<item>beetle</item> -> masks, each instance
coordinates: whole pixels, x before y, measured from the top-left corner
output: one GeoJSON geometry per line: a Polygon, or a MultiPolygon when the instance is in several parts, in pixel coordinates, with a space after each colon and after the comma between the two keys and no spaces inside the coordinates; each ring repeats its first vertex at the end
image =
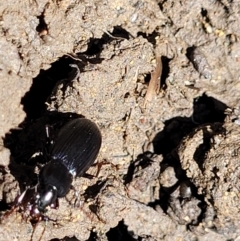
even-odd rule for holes
{"type": "Polygon", "coordinates": [[[51,149],[49,162],[41,168],[38,178],[38,183],[33,193],[33,188],[31,188],[26,190],[17,198],[15,207],[13,208],[24,206],[24,211],[28,210],[32,219],[36,221],[46,218],[44,215],[48,206],[53,207],[57,207],[58,198],[65,197],[72,186],[73,177],[81,177],[94,162],[99,152],[101,146],[102,140],[101,134],[99,129],[95,123],[85,118],[77,118],[70,121],[61,128],[51,149]]]}

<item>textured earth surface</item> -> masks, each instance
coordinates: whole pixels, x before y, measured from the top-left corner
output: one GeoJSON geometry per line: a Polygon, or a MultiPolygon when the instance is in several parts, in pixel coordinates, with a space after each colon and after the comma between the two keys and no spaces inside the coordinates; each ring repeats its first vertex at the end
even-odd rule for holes
{"type": "Polygon", "coordinates": [[[236,0],[171,1],[153,0],[80,1],[76,0],[55,1],[39,0],[17,1],[10,0],[0,3],[0,113],[0,210],[1,214],[0,231],[0,240],[73,240],[139,240],[143,241],[164,240],[204,241],[211,240],[240,240],[240,186],[239,182],[240,168],[239,146],[240,128],[240,74],[239,70],[240,58],[240,2],[236,0]],[[66,197],[59,199],[59,209],[48,209],[49,221],[33,223],[24,204],[13,210],[16,198],[27,188],[37,184],[39,171],[47,161],[45,151],[47,147],[46,126],[52,127],[54,135],[69,119],[83,116],[96,122],[102,132],[103,144],[96,162],[88,171],[92,178],[79,177],[72,183],[81,196],[81,206],[74,205],[75,197],[72,189],[66,197]]]}

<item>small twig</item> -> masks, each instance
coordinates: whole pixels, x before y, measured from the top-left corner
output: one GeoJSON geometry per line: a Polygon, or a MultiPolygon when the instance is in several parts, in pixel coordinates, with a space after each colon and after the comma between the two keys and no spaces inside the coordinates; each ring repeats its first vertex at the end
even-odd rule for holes
{"type": "Polygon", "coordinates": [[[145,109],[147,102],[151,102],[153,97],[157,94],[159,93],[160,87],[160,80],[162,73],[162,65],[161,56],[156,56],[156,66],[155,70],[151,73],[151,77],[147,91],[145,97],[143,106],[145,109]]]}

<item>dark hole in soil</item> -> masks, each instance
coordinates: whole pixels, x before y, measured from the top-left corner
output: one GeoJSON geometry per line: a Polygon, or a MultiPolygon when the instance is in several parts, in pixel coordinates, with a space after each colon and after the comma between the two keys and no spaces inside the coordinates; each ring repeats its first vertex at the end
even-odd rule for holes
{"type": "Polygon", "coordinates": [[[92,230],[88,239],[85,241],[93,241],[97,240],[97,233],[93,231],[92,230]]]}
{"type": "Polygon", "coordinates": [[[3,211],[10,209],[9,205],[3,200],[0,200],[0,212],[3,211]]]}
{"type": "Polygon", "coordinates": [[[90,55],[88,56],[94,55],[98,55],[103,50],[103,46],[106,42],[106,40],[108,37],[108,35],[103,34],[105,35],[101,38],[90,38],[88,45],[88,49],[84,52],[81,54],[90,55]]]}
{"type": "Polygon", "coordinates": [[[160,89],[165,90],[167,89],[166,80],[169,74],[170,70],[169,66],[169,62],[172,60],[164,56],[161,57],[162,63],[162,72],[160,82],[160,89]]]}
{"type": "Polygon", "coordinates": [[[44,30],[48,30],[47,25],[44,18],[44,12],[36,18],[40,19],[39,20],[39,24],[36,28],[36,31],[40,33],[44,30]]]}
{"type": "Polygon", "coordinates": [[[202,18],[203,17],[207,17],[208,15],[208,13],[206,9],[202,8],[201,11],[202,18]]]}
{"type": "Polygon", "coordinates": [[[63,239],[59,239],[55,238],[48,241],[79,241],[79,239],[78,239],[74,236],[72,237],[64,237],[63,239]]]}
{"type": "Polygon", "coordinates": [[[188,47],[186,50],[186,55],[189,60],[193,63],[194,63],[193,57],[193,53],[196,48],[195,46],[190,46],[192,47],[188,47]]]}
{"type": "Polygon", "coordinates": [[[115,26],[112,33],[110,34],[115,37],[119,37],[127,39],[131,38],[130,37],[130,33],[126,30],[121,27],[121,26],[115,26]]]}
{"type": "MultiPolygon", "coordinates": [[[[169,62],[172,60],[164,56],[161,57],[162,65],[162,72],[160,80],[160,88],[161,90],[165,90],[167,89],[166,80],[169,74],[170,69],[169,66],[169,62]]],[[[151,79],[151,73],[147,73],[149,74],[146,74],[144,79],[144,83],[149,83],[151,79]]]]}
{"type": "MultiPolygon", "coordinates": [[[[187,136],[200,126],[202,126],[203,134],[203,142],[196,150],[193,157],[202,171],[203,167],[204,158],[211,147],[211,134],[203,125],[209,125],[214,124],[218,132],[224,133],[224,128],[222,128],[223,123],[226,116],[225,111],[227,109],[227,105],[216,99],[208,96],[204,93],[203,95],[198,97],[193,100],[193,113],[191,117],[175,117],[166,121],[164,129],[161,132],[157,133],[153,140],[154,152],[157,154],[162,154],[164,158],[161,163],[161,173],[169,166],[173,167],[176,176],[178,180],[178,182],[172,186],[167,188],[162,186],[159,191],[159,199],[158,201],[148,204],[153,207],[157,204],[167,213],[169,208],[174,201],[173,201],[175,197],[171,197],[171,195],[179,186],[184,180],[190,183],[192,196],[198,199],[200,202],[198,206],[201,210],[200,214],[197,218],[197,223],[188,223],[191,225],[196,225],[203,219],[206,208],[206,204],[202,195],[198,195],[196,188],[187,177],[185,170],[182,169],[178,155],[174,149],[180,144],[182,139],[187,136]]],[[[181,201],[182,197],[180,196],[176,198],[181,201]]],[[[186,201],[192,200],[190,199],[186,201]]]]}
{"type": "Polygon", "coordinates": [[[127,227],[122,220],[121,220],[115,228],[111,228],[106,234],[108,241],[132,241],[136,240],[130,234],[127,229],[127,227]]]}
{"type": "Polygon", "coordinates": [[[167,0],[166,0],[164,0],[158,3],[158,5],[160,10],[163,11],[164,9],[164,7],[163,7],[166,1],[167,3],[167,0]]]}
{"type": "Polygon", "coordinates": [[[196,48],[195,46],[190,46],[192,47],[188,47],[186,50],[186,55],[190,62],[193,64],[194,68],[198,71],[198,66],[197,66],[195,61],[194,58],[194,52],[196,48]]]}
{"type": "MultiPolygon", "coordinates": [[[[121,27],[119,26],[115,26],[112,32],[108,34],[109,33],[104,33],[102,37],[100,38],[90,38],[90,40],[88,44],[88,49],[84,52],[78,54],[91,56],[95,55],[98,56],[102,51],[105,44],[109,43],[113,41],[121,41],[124,39],[129,39],[130,33],[121,27]]],[[[99,57],[95,57],[97,58],[99,57]]]]}
{"type": "Polygon", "coordinates": [[[129,165],[127,174],[123,176],[124,181],[124,185],[126,185],[132,181],[133,176],[135,169],[141,167],[141,169],[147,168],[153,161],[151,159],[152,153],[148,152],[146,152],[142,154],[139,154],[135,160],[129,165]]]}
{"type": "Polygon", "coordinates": [[[159,33],[155,31],[154,30],[151,34],[147,34],[143,32],[138,32],[137,35],[138,37],[141,36],[146,39],[151,43],[154,45],[156,44],[156,37],[159,36],[159,33]]]}
{"type": "Polygon", "coordinates": [[[203,124],[212,123],[218,122],[223,123],[226,115],[225,111],[228,107],[223,103],[212,97],[210,97],[205,94],[198,97],[193,100],[193,113],[191,117],[175,117],[165,121],[165,127],[161,132],[157,133],[153,140],[154,153],[158,154],[162,154],[165,156],[178,146],[181,140],[191,132],[198,126],[203,124]]]}
{"type": "Polygon", "coordinates": [[[105,184],[107,182],[105,181],[97,181],[97,183],[93,185],[88,187],[85,191],[83,195],[84,195],[85,199],[86,200],[90,198],[95,198],[105,184]]]}
{"type": "Polygon", "coordinates": [[[124,96],[124,98],[128,98],[130,95],[129,91],[128,93],[127,91],[124,96]]]}
{"type": "Polygon", "coordinates": [[[191,60],[192,52],[197,48],[194,46],[190,46],[192,47],[188,47],[186,50],[186,55],[189,60],[191,60]]]}
{"type": "MultiPolygon", "coordinates": [[[[21,104],[22,104],[27,116],[25,121],[36,119],[41,117],[46,109],[46,105],[45,103],[51,94],[53,90],[59,81],[67,80],[63,84],[67,86],[76,72],[76,68],[72,68],[69,64],[77,64],[80,70],[80,72],[84,70],[88,63],[95,64],[99,63],[103,60],[99,57],[104,45],[112,41],[122,41],[122,39],[116,39],[119,37],[129,39],[129,33],[121,27],[116,26],[111,34],[104,33],[101,39],[94,38],[90,39],[87,50],[82,53],[78,53],[72,58],[67,55],[60,58],[56,62],[52,63],[51,67],[47,70],[41,70],[38,76],[33,79],[32,85],[30,89],[21,100],[21,104]],[[74,60],[74,58],[79,58],[79,61],[74,60]],[[115,40],[114,35],[116,38],[115,40]]],[[[43,14],[38,17],[40,22],[37,31],[41,31],[42,29],[47,27],[44,18],[43,14]]]]}
{"type": "MultiPolygon", "coordinates": [[[[189,117],[184,117],[178,116],[165,121],[165,126],[163,130],[156,134],[152,142],[154,149],[152,156],[155,154],[162,155],[163,159],[160,164],[160,172],[163,173],[167,167],[172,167],[174,170],[174,174],[177,180],[172,186],[165,187],[161,185],[159,192],[159,199],[147,204],[153,208],[160,206],[164,212],[168,213],[170,209],[178,214],[181,210],[181,203],[191,202],[194,206],[197,217],[194,219],[189,221],[186,225],[190,228],[200,223],[204,217],[207,205],[204,200],[204,196],[198,194],[196,188],[186,175],[186,171],[182,169],[178,154],[175,148],[180,144],[184,137],[186,137],[192,133],[197,128],[202,128],[203,134],[203,142],[196,150],[193,157],[201,169],[207,153],[211,147],[211,140],[213,133],[206,128],[204,128],[204,125],[209,125],[213,126],[215,134],[224,134],[225,130],[222,126],[226,117],[225,110],[227,109],[227,105],[212,97],[208,96],[205,93],[193,100],[193,114],[189,117]],[[196,205],[194,200],[198,200],[198,204],[196,205]]],[[[125,185],[132,181],[137,165],[141,165],[143,170],[146,164],[151,163],[151,155],[147,152],[146,152],[136,158],[129,166],[128,171],[124,178],[125,185]],[[147,159],[142,157],[148,157],[147,159]]],[[[177,223],[180,220],[176,219],[177,223]]]]}
{"type": "Polygon", "coordinates": [[[145,83],[149,83],[151,78],[151,74],[149,73],[150,74],[146,74],[144,80],[145,83]]]}
{"type": "Polygon", "coordinates": [[[26,120],[30,120],[35,119],[41,117],[46,109],[45,103],[52,92],[57,82],[64,79],[68,77],[72,69],[69,65],[73,63],[73,59],[64,56],[57,61],[53,63],[51,68],[47,70],[41,70],[37,77],[33,79],[33,83],[30,89],[21,100],[21,104],[23,104],[23,108],[27,115],[26,120]]]}

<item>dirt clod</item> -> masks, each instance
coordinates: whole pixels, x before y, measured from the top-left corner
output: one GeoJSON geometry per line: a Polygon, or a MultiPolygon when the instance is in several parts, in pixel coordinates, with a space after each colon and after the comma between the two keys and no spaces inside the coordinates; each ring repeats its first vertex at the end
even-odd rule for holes
{"type": "Polygon", "coordinates": [[[0,119],[0,209],[1,213],[0,240],[127,240],[193,240],[238,240],[240,236],[239,201],[239,130],[240,74],[239,70],[240,54],[239,1],[192,1],[154,0],[80,1],[71,0],[61,1],[33,0],[24,1],[8,0],[0,3],[0,119]],[[83,116],[96,122],[102,133],[103,144],[95,164],[86,172],[91,178],[79,177],[72,183],[80,195],[80,206],[74,206],[75,199],[74,192],[70,191],[65,198],[60,199],[59,209],[48,209],[46,214],[49,218],[48,222],[31,223],[26,211],[20,206],[7,215],[17,197],[29,187],[34,187],[38,182],[38,173],[50,158],[51,146],[46,136],[46,125],[50,130],[53,141],[59,130],[69,119],[83,116]]]}

